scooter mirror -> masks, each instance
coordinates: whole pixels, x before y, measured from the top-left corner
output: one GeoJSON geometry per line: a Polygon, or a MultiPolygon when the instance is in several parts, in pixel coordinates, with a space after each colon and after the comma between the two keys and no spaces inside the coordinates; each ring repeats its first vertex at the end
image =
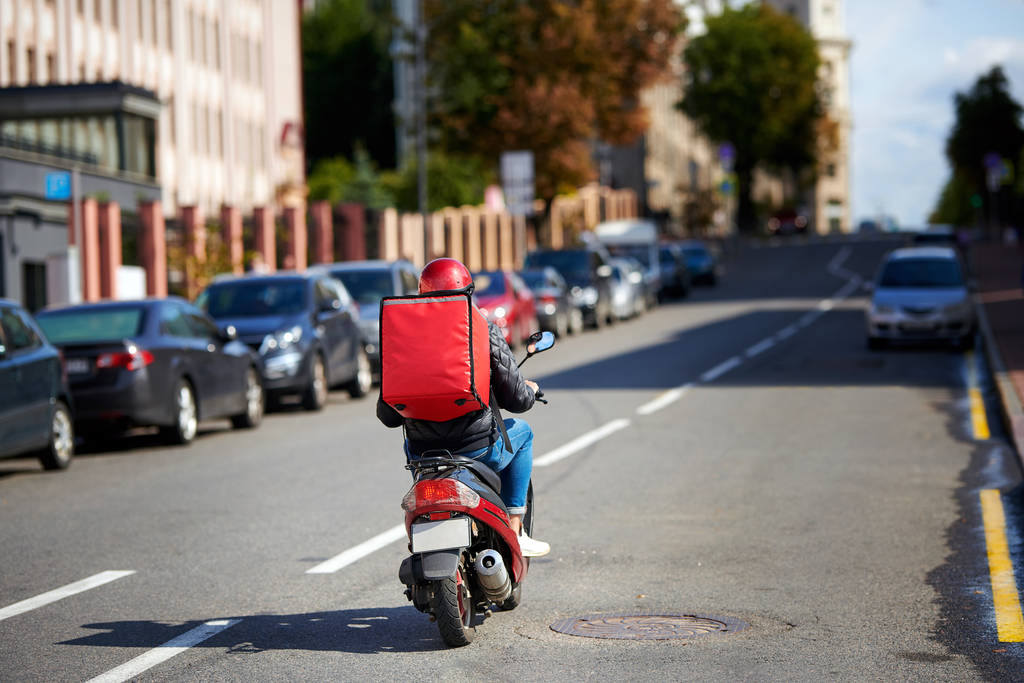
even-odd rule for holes
{"type": "Polygon", "coordinates": [[[532,348],[532,353],[538,353],[550,349],[554,344],[555,338],[553,333],[549,331],[539,332],[532,335],[529,340],[529,343],[532,348]]]}

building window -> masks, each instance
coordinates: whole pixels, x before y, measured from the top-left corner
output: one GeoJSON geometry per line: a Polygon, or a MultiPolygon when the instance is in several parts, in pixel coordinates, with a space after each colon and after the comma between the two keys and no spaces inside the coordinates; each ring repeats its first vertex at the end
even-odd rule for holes
{"type": "Polygon", "coordinates": [[[828,163],[826,167],[826,173],[828,177],[834,178],[836,175],[836,165],[833,163],[828,163]]]}
{"type": "Polygon", "coordinates": [[[46,83],[52,83],[56,81],[56,69],[55,56],[53,53],[49,53],[46,58],[46,83]]]}
{"type": "Polygon", "coordinates": [[[8,72],[8,81],[9,85],[13,86],[17,84],[16,56],[17,56],[15,41],[13,39],[8,41],[7,48],[8,72]]]}
{"type": "Polygon", "coordinates": [[[77,4],[76,2],[77,8],[77,14],[82,15],[86,14],[85,13],[84,8],[84,0],[77,0],[77,4]]]}
{"type": "Polygon", "coordinates": [[[31,85],[37,85],[36,54],[36,52],[34,48],[29,47],[26,51],[26,58],[28,65],[28,83],[31,85]]]}
{"type": "Polygon", "coordinates": [[[167,46],[169,51],[174,52],[174,46],[173,19],[171,0],[165,0],[164,6],[165,18],[165,23],[167,35],[167,46]]]}
{"type": "Polygon", "coordinates": [[[118,28],[120,19],[119,14],[119,9],[120,7],[119,0],[111,0],[110,19],[110,23],[113,28],[118,28]]]}
{"type": "Polygon", "coordinates": [[[214,20],[213,25],[213,37],[212,41],[213,49],[213,57],[212,62],[216,69],[221,70],[220,42],[219,37],[220,37],[219,20],[214,20]]]}
{"type": "Polygon", "coordinates": [[[94,19],[97,24],[102,24],[102,7],[105,1],[106,0],[93,0],[94,6],[94,19]]]}

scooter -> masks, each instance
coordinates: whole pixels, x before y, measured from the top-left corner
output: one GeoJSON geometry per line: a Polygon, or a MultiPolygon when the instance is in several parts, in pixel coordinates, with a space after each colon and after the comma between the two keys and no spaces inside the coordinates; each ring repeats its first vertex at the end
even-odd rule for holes
{"type": "MultiPolygon", "coordinates": [[[[523,557],[516,534],[510,528],[508,512],[500,497],[500,479],[496,472],[477,461],[442,450],[432,450],[408,461],[406,468],[412,472],[414,484],[402,500],[411,555],[402,562],[398,576],[406,588],[405,595],[419,611],[429,614],[437,624],[444,642],[451,647],[467,646],[475,637],[475,619],[478,614],[489,615],[493,604],[505,611],[514,609],[521,603],[523,582],[529,568],[529,558],[523,557]]],[[[527,354],[519,365],[533,355],[553,347],[555,337],[550,331],[530,336],[527,354]]],[[[533,532],[533,489],[530,483],[523,526],[527,535],[533,532]]],[[[537,391],[536,399],[547,404],[542,391],[537,391]]]]}

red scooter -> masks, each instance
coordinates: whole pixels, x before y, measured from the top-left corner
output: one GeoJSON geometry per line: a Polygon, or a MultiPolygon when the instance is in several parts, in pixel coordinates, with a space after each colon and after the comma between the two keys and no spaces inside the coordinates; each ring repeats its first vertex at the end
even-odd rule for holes
{"type": "MultiPolygon", "coordinates": [[[[517,536],[509,526],[509,515],[500,497],[500,479],[494,471],[477,461],[442,450],[432,450],[406,463],[415,483],[402,500],[411,555],[400,564],[399,579],[407,587],[405,594],[417,609],[430,615],[437,624],[444,642],[451,648],[470,644],[475,636],[475,615],[490,613],[491,605],[497,605],[503,610],[512,610],[521,603],[522,586],[530,561],[522,556],[517,536]]],[[[533,355],[553,347],[555,337],[548,331],[531,336],[528,354],[519,365],[533,355]]],[[[524,532],[533,535],[533,491],[531,482],[527,496],[527,509],[523,521],[524,532]]],[[[537,399],[545,403],[543,392],[537,391],[537,399]]]]}

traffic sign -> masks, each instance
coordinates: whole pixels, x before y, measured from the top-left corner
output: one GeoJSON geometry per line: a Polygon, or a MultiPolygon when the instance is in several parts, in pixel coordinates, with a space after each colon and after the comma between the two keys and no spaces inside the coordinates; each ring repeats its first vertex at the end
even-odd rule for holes
{"type": "Polygon", "coordinates": [[[534,199],[534,162],[532,150],[504,152],[501,156],[501,176],[506,206],[510,214],[527,216],[532,215],[532,207],[534,199]]]}
{"type": "Polygon", "coordinates": [[[71,176],[70,172],[64,171],[47,173],[45,177],[45,198],[49,200],[66,200],[71,198],[71,176]]]}

